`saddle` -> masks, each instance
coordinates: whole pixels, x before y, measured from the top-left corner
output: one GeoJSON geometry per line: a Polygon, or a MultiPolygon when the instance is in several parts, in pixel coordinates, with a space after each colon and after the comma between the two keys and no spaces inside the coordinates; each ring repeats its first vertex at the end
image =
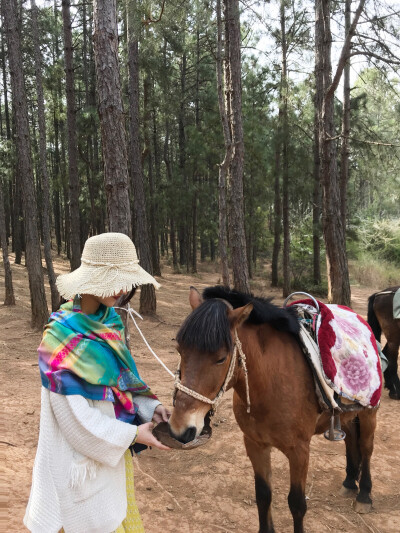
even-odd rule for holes
{"type": "Polygon", "coordinates": [[[317,396],[322,410],[332,412],[330,437],[337,428],[336,436],[341,438],[331,438],[327,436],[331,440],[341,440],[345,434],[340,429],[338,415],[342,412],[357,411],[363,408],[375,408],[379,405],[381,394],[382,374],[377,345],[371,329],[363,318],[347,307],[333,304],[329,305],[318,301],[306,293],[293,293],[285,300],[284,307],[295,294],[303,294],[309,298],[288,304],[295,309],[300,323],[299,339],[313,374],[317,396]]]}

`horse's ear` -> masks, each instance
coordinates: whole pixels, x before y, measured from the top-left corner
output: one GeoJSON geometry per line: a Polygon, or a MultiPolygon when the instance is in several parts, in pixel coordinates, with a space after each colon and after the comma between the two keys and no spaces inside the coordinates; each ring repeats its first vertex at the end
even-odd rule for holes
{"type": "Polygon", "coordinates": [[[198,291],[195,287],[191,286],[190,289],[189,302],[192,308],[193,311],[203,303],[203,299],[198,291]]]}
{"type": "Polygon", "coordinates": [[[238,327],[248,318],[250,314],[253,309],[253,304],[251,303],[246,304],[248,305],[231,310],[228,312],[228,316],[230,323],[234,326],[238,327]]]}

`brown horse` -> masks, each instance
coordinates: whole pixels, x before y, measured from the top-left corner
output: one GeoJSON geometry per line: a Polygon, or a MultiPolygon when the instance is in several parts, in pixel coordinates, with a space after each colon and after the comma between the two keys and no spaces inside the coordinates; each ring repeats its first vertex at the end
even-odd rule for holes
{"type": "Polygon", "coordinates": [[[398,354],[400,343],[400,319],[393,318],[393,302],[394,294],[400,287],[389,287],[383,291],[372,294],[368,300],[368,322],[374,334],[376,339],[380,342],[382,331],[385,336],[387,342],[383,350],[384,355],[388,358],[388,366],[384,373],[385,383],[385,387],[389,389],[389,394],[390,398],[400,400],[400,381],[398,375],[398,354]]]}
{"type": "MultiPolygon", "coordinates": [[[[287,456],[290,467],[290,488],[288,503],[293,517],[295,533],[303,533],[303,519],[306,512],[305,490],[311,437],[326,430],[329,424],[329,414],[321,412],[316,395],[312,373],[301,350],[298,339],[299,324],[295,315],[291,309],[276,307],[267,300],[243,294],[220,287],[214,287],[204,290],[204,301],[195,289],[191,287],[189,300],[193,310],[182,325],[177,335],[178,350],[181,356],[181,383],[187,390],[177,390],[174,409],[169,422],[171,435],[186,444],[200,435],[212,402],[221,390],[225,390],[225,382],[233,355],[237,335],[247,362],[250,408],[249,414],[246,388],[245,365],[235,362],[233,374],[226,388],[234,387],[233,406],[236,419],[243,433],[246,450],[254,469],[256,499],[259,517],[259,533],[274,533],[271,511],[271,447],[276,447],[287,456]]],[[[357,494],[355,507],[358,512],[368,512],[372,507],[370,465],[376,421],[376,409],[361,409],[357,414],[349,412],[340,416],[346,435],[347,474],[341,492],[346,495],[357,494]]]]}

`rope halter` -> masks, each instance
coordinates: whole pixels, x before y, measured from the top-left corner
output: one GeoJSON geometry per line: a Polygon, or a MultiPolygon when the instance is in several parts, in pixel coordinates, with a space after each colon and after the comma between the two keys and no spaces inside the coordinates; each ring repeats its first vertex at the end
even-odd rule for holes
{"type": "Polygon", "coordinates": [[[175,374],[174,391],[174,404],[177,390],[179,390],[192,397],[204,403],[211,405],[211,415],[214,415],[219,404],[233,376],[235,369],[237,358],[238,360],[238,364],[242,366],[244,371],[245,377],[247,408],[247,413],[250,413],[250,400],[248,380],[248,372],[246,364],[246,357],[243,351],[241,341],[239,340],[236,327],[234,331],[235,344],[227,374],[222,386],[214,400],[212,400],[183,385],[180,380],[180,366],[179,364],[175,374]]]}

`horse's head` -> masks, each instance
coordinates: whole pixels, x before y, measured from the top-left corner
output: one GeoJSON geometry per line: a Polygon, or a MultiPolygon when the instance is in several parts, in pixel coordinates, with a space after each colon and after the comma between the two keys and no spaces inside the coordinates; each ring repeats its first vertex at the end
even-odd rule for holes
{"type": "Polygon", "coordinates": [[[198,437],[203,429],[205,417],[212,407],[212,403],[206,403],[206,399],[213,401],[217,396],[223,386],[229,370],[234,346],[234,332],[249,315],[253,308],[251,304],[235,309],[226,301],[218,299],[203,300],[197,290],[191,287],[189,300],[193,311],[186,319],[179,330],[176,338],[177,342],[177,349],[181,357],[180,372],[181,384],[195,394],[188,393],[181,390],[177,390],[174,409],[169,421],[170,431],[173,436],[180,441],[186,443],[191,441],[198,437]]]}

